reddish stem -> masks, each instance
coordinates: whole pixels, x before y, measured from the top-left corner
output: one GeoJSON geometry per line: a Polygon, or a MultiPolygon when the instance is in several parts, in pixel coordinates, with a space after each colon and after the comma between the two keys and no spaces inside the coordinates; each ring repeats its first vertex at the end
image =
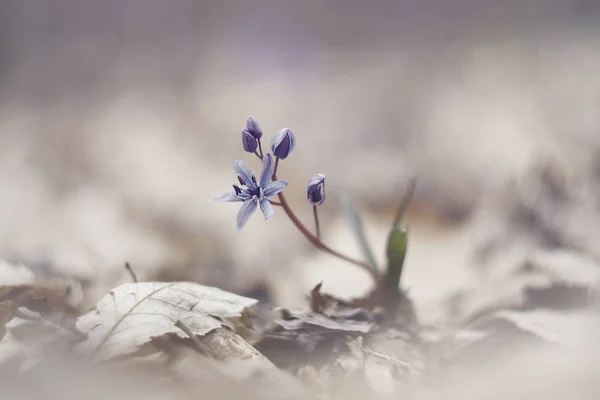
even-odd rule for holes
{"type": "MultiPolygon", "coordinates": [[[[326,252],[334,256],[359,267],[364,270],[370,275],[374,282],[376,291],[379,292],[380,277],[379,273],[366,263],[360,261],[347,256],[331,248],[321,241],[319,237],[311,233],[295,214],[287,202],[283,193],[282,192],[278,194],[279,202],[275,202],[271,201],[271,204],[282,207],[292,222],[309,241],[318,249],[326,252]]],[[[273,182],[277,180],[276,172],[277,172],[279,161],[279,157],[276,157],[274,172],[272,178],[273,182]]],[[[255,153],[260,160],[262,160],[264,156],[260,144],[260,139],[259,144],[260,154],[255,153]]]]}
{"type": "MultiPolygon", "coordinates": [[[[311,233],[299,219],[295,214],[287,202],[283,193],[279,193],[278,196],[281,206],[284,210],[289,218],[305,237],[317,248],[345,261],[353,264],[363,269],[370,275],[374,282],[377,290],[379,286],[380,277],[378,272],[365,263],[342,254],[326,245],[316,236],[311,233]]],[[[273,180],[277,180],[276,175],[273,175],[273,180]]]]}
{"type": "Polygon", "coordinates": [[[262,140],[258,139],[258,145],[259,153],[257,154],[261,160],[262,160],[264,153],[263,155],[263,151],[261,141],[262,140]]]}

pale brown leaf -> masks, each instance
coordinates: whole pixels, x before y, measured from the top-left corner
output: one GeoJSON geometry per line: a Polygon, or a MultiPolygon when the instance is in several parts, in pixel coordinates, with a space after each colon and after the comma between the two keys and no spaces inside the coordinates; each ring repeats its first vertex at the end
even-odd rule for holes
{"type": "Polygon", "coordinates": [[[80,317],[77,322],[78,329],[87,334],[89,338],[81,345],[83,351],[93,353],[100,359],[108,359],[134,352],[153,339],[171,333],[185,339],[189,336],[176,326],[177,321],[181,321],[193,334],[201,336],[225,325],[224,319],[239,318],[245,310],[256,304],[256,300],[240,296],[214,288],[188,282],[163,283],[159,282],[144,282],[122,285],[112,290],[87,314],[80,317]]]}

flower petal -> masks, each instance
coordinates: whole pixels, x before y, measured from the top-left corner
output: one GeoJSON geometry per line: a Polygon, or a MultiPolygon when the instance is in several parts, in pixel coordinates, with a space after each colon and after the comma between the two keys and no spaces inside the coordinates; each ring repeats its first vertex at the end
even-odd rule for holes
{"type": "Polygon", "coordinates": [[[243,188],[241,192],[238,196],[238,201],[244,202],[252,198],[253,197],[249,192],[248,194],[248,189],[244,188],[243,188]]]}
{"type": "Polygon", "coordinates": [[[278,180],[270,183],[266,185],[267,186],[263,188],[263,193],[265,197],[270,197],[275,195],[283,191],[288,184],[288,182],[284,180],[278,180]]]}
{"type": "Polygon", "coordinates": [[[236,160],[235,162],[234,160],[234,169],[236,172],[241,178],[241,179],[246,186],[250,188],[254,188],[256,187],[252,181],[252,173],[250,169],[240,160],[236,160]]]}
{"type": "Polygon", "coordinates": [[[260,207],[265,219],[271,217],[274,213],[273,207],[269,201],[265,198],[264,198],[260,200],[260,207]]]}
{"type": "Polygon", "coordinates": [[[238,231],[242,229],[252,214],[256,211],[257,205],[257,201],[253,199],[244,202],[238,213],[236,221],[236,228],[238,231]]]}
{"type": "Polygon", "coordinates": [[[263,157],[263,168],[261,174],[259,183],[260,187],[265,188],[270,181],[274,172],[274,167],[275,169],[273,157],[269,152],[263,157]]]}
{"type": "Polygon", "coordinates": [[[226,202],[234,202],[241,201],[238,197],[238,196],[234,190],[230,190],[222,195],[215,199],[215,201],[226,202]]]}

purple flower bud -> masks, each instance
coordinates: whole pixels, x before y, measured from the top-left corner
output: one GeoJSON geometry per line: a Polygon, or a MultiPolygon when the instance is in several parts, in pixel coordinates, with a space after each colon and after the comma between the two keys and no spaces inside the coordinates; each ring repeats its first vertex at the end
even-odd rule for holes
{"type": "Polygon", "coordinates": [[[291,153],[295,146],[295,136],[292,131],[288,128],[283,128],[276,133],[273,137],[271,141],[272,154],[281,159],[285,159],[291,153]]]}
{"type": "Polygon", "coordinates": [[[258,146],[258,140],[253,136],[246,130],[242,130],[242,137],[243,147],[246,152],[253,153],[257,150],[258,146]]]}
{"type": "Polygon", "coordinates": [[[307,190],[307,198],[310,204],[315,205],[321,205],[325,200],[325,191],[324,184],[326,176],[323,174],[317,174],[309,180],[307,190]]]}
{"type": "Polygon", "coordinates": [[[257,139],[261,139],[263,134],[263,133],[257,121],[251,116],[247,118],[246,125],[246,131],[255,138],[257,139]]]}

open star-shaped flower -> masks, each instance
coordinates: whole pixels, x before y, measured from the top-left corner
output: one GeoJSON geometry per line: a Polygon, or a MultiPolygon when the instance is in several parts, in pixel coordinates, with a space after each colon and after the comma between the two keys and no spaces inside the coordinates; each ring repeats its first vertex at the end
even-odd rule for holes
{"type": "Polygon", "coordinates": [[[257,182],[255,174],[240,160],[234,161],[234,168],[238,175],[238,180],[241,186],[233,185],[233,190],[225,193],[215,200],[226,202],[243,202],[236,219],[236,229],[241,230],[249,218],[256,210],[259,206],[266,220],[274,214],[273,206],[267,199],[279,193],[288,185],[287,181],[281,180],[271,181],[275,167],[273,157],[270,153],[264,156],[263,161],[263,166],[259,181],[257,182]]]}

